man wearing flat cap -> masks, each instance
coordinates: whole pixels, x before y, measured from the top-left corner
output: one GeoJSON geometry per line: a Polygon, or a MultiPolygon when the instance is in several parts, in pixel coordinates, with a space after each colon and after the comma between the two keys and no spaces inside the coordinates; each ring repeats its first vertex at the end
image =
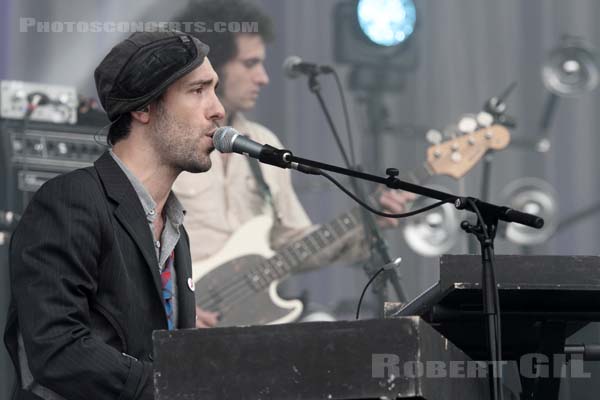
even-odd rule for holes
{"type": "Polygon", "coordinates": [[[10,249],[10,266],[12,297],[4,339],[18,372],[17,399],[153,399],[152,374],[152,330],[195,327],[194,285],[191,276],[191,263],[188,237],[183,226],[184,210],[170,188],[180,172],[204,172],[211,167],[212,136],[225,111],[214,93],[218,78],[207,57],[208,47],[197,39],[180,32],[145,32],[134,34],[114,47],[95,70],[95,80],[100,99],[112,123],[108,137],[111,148],[90,167],[74,171],[49,181],[36,193],[14,233],[10,249]]]}

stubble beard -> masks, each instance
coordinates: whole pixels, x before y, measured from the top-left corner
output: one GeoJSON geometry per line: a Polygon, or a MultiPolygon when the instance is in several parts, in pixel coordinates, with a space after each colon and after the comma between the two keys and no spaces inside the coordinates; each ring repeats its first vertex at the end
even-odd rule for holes
{"type": "Polygon", "coordinates": [[[157,112],[157,118],[152,131],[152,140],[163,163],[172,167],[178,172],[185,171],[193,173],[205,172],[209,170],[212,164],[208,153],[198,150],[198,144],[203,138],[203,136],[199,136],[197,131],[186,124],[181,122],[170,116],[162,105],[158,103],[157,112]]]}

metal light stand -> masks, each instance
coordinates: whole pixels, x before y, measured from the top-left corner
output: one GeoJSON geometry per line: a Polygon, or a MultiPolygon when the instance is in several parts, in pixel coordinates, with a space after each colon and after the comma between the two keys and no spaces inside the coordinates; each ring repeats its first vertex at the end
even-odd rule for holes
{"type": "MultiPolygon", "coordinates": [[[[379,229],[372,215],[365,210],[362,210],[362,218],[367,238],[371,240],[371,248],[379,257],[382,265],[389,265],[393,261],[390,256],[388,246],[379,229]]],[[[400,278],[395,268],[386,270],[384,274],[384,279],[380,279],[374,286],[374,290],[382,307],[378,307],[383,316],[383,305],[387,298],[387,280],[390,281],[400,302],[405,302],[407,298],[400,283],[400,278]]],[[[316,97],[338,144],[342,152],[343,157],[348,168],[360,170],[360,168],[352,168],[348,159],[343,149],[337,130],[322,96],[320,89],[320,84],[317,78],[318,73],[313,73],[309,75],[308,84],[310,90],[316,97]]],[[[354,191],[360,198],[365,199],[364,192],[361,185],[355,180],[351,179],[350,181],[354,191]]],[[[371,261],[364,264],[365,273],[370,277],[374,275],[378,269],[371,261]]]]}

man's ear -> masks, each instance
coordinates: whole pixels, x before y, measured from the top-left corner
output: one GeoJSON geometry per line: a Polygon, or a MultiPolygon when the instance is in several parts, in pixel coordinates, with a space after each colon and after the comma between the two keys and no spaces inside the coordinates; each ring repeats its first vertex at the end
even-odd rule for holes
{"type": "Polygon", "coordinates": [[[149,115],[149,108],[150,107],[146,106],[140,110],[131,112],[132,118],[143,124],[147,124],[148,123],[150,118],[149,115]]]}

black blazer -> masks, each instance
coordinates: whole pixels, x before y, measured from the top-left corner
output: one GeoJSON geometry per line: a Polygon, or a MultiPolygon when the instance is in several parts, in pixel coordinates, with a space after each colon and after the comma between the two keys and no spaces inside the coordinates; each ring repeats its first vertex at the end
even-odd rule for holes
{"type": "MultiPolygon", "coordinates": [[[[23,216],[12,238],[10,252],[10,264],[12,295],[4,340],[16,366],[17,359],[17,331],[22,333],[30,369],[36,382],[69,399],[121,399],[150,398],[152,378],[152,330],[167,329],[167,322],[161,298],[161,285],[152,236],[140,201],[128,178],[109,154],[105,153],[91,167],[74,171],[47,182],[35,195],[23,216]]],[[[193,328],[195,324],[194,294],[187,283],[192,274],[188,236],[184,229],[175,251],[176,280],[178,287],[179,328],[193,328]]]]}

